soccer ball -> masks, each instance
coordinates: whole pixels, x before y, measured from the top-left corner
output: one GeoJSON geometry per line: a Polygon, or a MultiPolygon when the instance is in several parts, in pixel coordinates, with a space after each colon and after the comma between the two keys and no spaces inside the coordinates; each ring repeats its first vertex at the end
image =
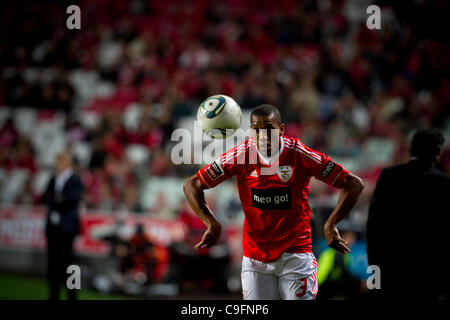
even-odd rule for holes
{"type": "Polygon", "coordinates": [[[210,96],[201,103],[198,109],[197,117],[201,130],[213,138],[224,139],[234,134],[234,131],[240,127],[242,119],[241,111],[240,107],[236,101],[230,97],[225,95],[220,94],[218,95],[210,96]]]}

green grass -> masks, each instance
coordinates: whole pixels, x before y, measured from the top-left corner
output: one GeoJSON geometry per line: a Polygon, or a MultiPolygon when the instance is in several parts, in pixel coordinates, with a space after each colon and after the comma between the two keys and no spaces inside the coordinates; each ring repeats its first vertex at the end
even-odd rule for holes
{"type": "MultiPolygon", "coordinates": [[[[48,286],[45,278],[40,277],[1,272],[0,275],[0,300],[45,300],[48,296],[48,286]]],[[[93,291],[80,289],[77,298],[80,300],[122,300],[127,298],[115,295],[104,295],[93,291]]],[[[61,299],[65,300],[67,299],[66,290],[61,290],[61,299]]]]}

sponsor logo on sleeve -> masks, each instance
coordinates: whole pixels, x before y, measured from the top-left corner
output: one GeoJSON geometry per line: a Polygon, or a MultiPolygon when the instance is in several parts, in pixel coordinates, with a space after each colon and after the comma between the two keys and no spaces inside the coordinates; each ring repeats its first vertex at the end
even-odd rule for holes
{"type": "Polygon", "coordinates": [[[224,172],[221,166],[216,159],[206,170],[206,172],[211,179],[214,180],[215,180],[225,173],[224,172]]]}
{"type": "Polygon", "coordinates": [[[326,179],[327,178],[335,167],[336,166],[334,162],[330,161],[329,160],[322,172],[322,177],[323,175],[326,179]]]}

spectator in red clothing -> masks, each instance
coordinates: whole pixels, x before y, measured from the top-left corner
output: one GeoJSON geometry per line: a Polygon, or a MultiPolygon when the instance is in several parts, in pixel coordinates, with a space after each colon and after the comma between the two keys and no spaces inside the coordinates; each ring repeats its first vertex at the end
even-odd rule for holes
{"type": "Polygon", "coordinates": [[[31,141],[28,138],[20,137],[18,141],[16,161],[16,168],[26,169],[30,171],[30,173],[35,174],[37,170],[35,159],[35,155],[31,141]]]}
{"type": "MultiPolygon", "coordinates": [[[[205,229],[204,225],[191,209],[185,200],[181,200],[179,210],[179,220],[183,222],[187,229],[187,236],[184,243],[178,243],[173,246],[173,257],[175,271],[175,276],[177,273],[181,282],[186,281],[191,281],[204,288],[214,291],[223,293],[228,291],[226,282],[228,277],[230,259],[228,246],[225,242],[221,242],[219,252],[212,253],[211,248],[200,248],[194,251],[193,246],[201,240],[205,229]],[[204,272],[198,273],[198,265],[204,266],[204,272]]],[[[183,287],[183,283],[180,285],[183,287]]]]}
{"type": "Polygon", "coordinates": [[[170,256],[167,249],[152,242],[145,231],[143,224],[137,224],[135,233],[129,241],[129,248],[128,255],[126,258],[122,267],[122,272],[135,271],[139,271],[144,273],[147,277],[147,283],[159,282],[163,280],[168,270],[170,260],[170,256]]]}
{"type": "Polygon", "coordinates": [[[137,143],[142,144],[146,146],[151,150],[157,149],[161,146],[163,134],[163,131],[153,118],[149,117],[143,117],[139,123],[137,131],[129,134],[128,139],[129,143],[137,143]]]}
{"type": "Polygon", "coordinates": [[[31,179],[27,179],[25,183],[24,190],[21,194],[19,194],[17,199],[17,203],[25,205],[37,206],[39,204],[40,200],[40,195],[36,193],[33,187],[31,179]]]}
{"type": "Polygon", "coordinates": [[[15,144],[16,141],[18,137],[18,133],[13,121],[10,117],[0,129],[0,149],[8,148],[9,147],[15,144]]]}
{"type": "Polygon", "coordinates": [[[32,175],[36,173],[37,169],[35,161],[35,156],[34,152],[33,147],[30,140],[23,136],[19,136],[17,140],[17,146],[14,148],[10,148],[8,153],[6,152],[4,160],[2,166],[9,170],[20,169],[24,169],[29,171],[32,175]]]}
{"type": "MultiPolygon", "coordinates": [[[[200,218],[194,213],[185,200],[182,200],[180,203],[179,220],[183,222],[187,228],[188,232],[187,242],[188,246],[193,247],[201,240],[205,229],[204,225],[200,218]]],[[[205,250],[203,248],[199,251],[208,251],[207,249],[205,250]]]]}
{"type": "Polygon", "coordinates": [[[94,168],[89,171],[84,172],[82,176],[83,183],[85,186],[86,191],[85,194],[85,200],[87,208],[92,209],[97,208],[101,208],[101,204],[105,199],[107,194],[110,194],[104,190],[107,186],[106,176],[102,168],[94,168]]]}

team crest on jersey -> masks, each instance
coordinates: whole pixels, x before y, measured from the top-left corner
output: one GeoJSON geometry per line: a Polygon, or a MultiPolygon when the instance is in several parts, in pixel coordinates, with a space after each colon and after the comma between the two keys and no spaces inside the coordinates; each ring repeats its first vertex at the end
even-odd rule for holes
{"type": "Polygon", "coordinates": [[[291,177],[293,172],[293,170],[291,166],[280,166],[278,169],[278,175],[283,182],[287,182],[291,177]]]}
{"type": "Polygon", "coordinates": [[[258,177],[258,175],[257,170],[252,171],[249,175],[251,177],[258,177]]]}

